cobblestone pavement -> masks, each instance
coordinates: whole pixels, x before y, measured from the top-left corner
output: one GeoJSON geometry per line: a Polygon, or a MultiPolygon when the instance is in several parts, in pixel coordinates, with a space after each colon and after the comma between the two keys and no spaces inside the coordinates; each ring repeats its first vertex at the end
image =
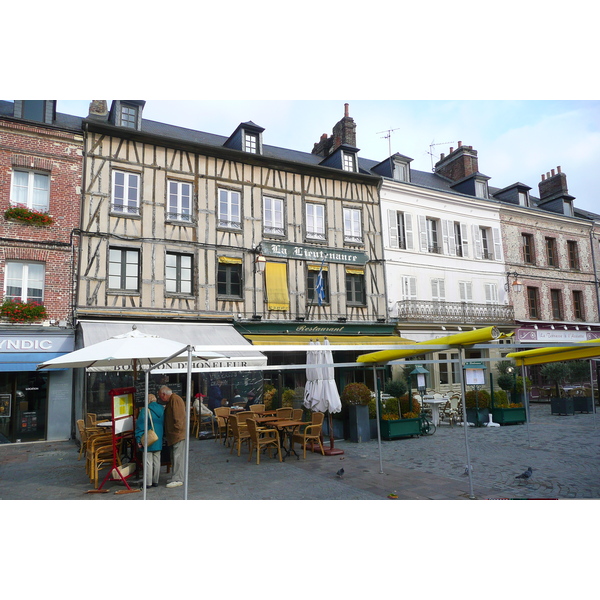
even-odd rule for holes
{"type": "MultiPolygon", "coordinates": [[[[229,500],[303,500],[307,499],[368,500],[386,499],[394,491],[400,499],[470,499],[469,479],[465,474],[466,455],[465,436],[463,427],[442,425],[433,436],[381,442],[381,465],[377,440],[357,444],[346,441],[335,441],[335,447],[345,451],[343,455],[326,457],[308,452],[306,460],[289,457],[283,464],[265,456],[257,466],[255,458],[248,463],[246,450],[239,457],[214,440],[191,440],[188,499],[229,500]],[[345,472],[341,478],[335,475],[342,466],[345,472]]],[[[471,428],[467,431],[471,459],[474,497],[478,499],[515,498],[600,499],[600,415],[552,416],[548,405],[532,405],[530,424],[487,428],[471,428]],[[524,483],[514,478],[529,466],[534,468],[532,479],[524,483]]],[[[86,475],[83,460],[79,461],[75,441],[0,445],[0,500],[44,499],[97,501],[111,499],[140,500],[143,493],[114,494],[126,488],[120,483],[106,482],[107,494],[87,494],[92,487],[86,475]]],[[[147,499],[183,499],[183,487],[168,489],[164,486],[168,477],[164,468],[159,487],[147,490],[147,499]]],[[[132,487],[139,488],[142,483],[131,481],[132,487]]]]}

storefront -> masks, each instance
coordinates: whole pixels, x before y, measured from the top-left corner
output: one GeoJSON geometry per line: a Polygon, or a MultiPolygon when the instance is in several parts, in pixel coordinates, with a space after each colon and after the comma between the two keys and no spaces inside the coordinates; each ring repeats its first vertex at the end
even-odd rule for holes
{"type": "Polygon", "coordinates": [[[41,327],[36,329],[28,328],[20,331],[13,327],[0,329],[0,443],[69,439],[71,432],[72,394],[72,370],[50,371],[36,371],[38,364],[70,352],[74,349],[74,334],[72,330],[41,327]]]}

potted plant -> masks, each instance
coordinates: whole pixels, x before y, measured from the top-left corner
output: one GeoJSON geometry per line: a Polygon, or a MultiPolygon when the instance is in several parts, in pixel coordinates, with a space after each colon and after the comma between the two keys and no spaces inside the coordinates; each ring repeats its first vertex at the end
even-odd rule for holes
{"type": "Polygon", "coordinates": [[[382,416],[380,422],[382,437],[387,440],[391,440],[404,437],[417,436],[421,434],[420,421],[419,415],[420,409],[420,405],[418,401],[413,398],[409,400],[409,395],[405,393],[400,398],[389,398],[383,404],[382,416]]]}
{"type": "Polygon", "coordinates": [[[584,383],[589,381],[590,375],[590,370],[589,363],[584,360],[576,360],[567,362],[569,373],[568,380],[577,386],[573,391],[572,395],[574,412],[593,412],[593,405],[591,393],[591,388],[585,388],[584,383]]]}
{"type": "Polygon", "coordinates": [[[45,307],[42,304],[35,301],[25,302],[9,299],[5,299],[0,308],[0,315],[13,323],[28,323],[45,319],[47,315],[45,307]]]}
{"type": "Polygon", "coordinates": [[[568,415],[574,415],[574,408],[573,399],[565,396],[561,387],[569,376],[569,368],[566,362],[545,363],[540,370],[540,374],[554,384],[554,394],[550,397],[551,409],[551,414],[568,415]]]}
{"type": "Polygon", "coordinates": [[[341,400],[348,408],[348,417],[349,437],[352,442],[370,441],[369,411],[369,404],[372,398],[370,389],[363,383],[353,383],[346,385],[341,395],[341,400]]]}
{"type": "Polygon", "coordinates": [[[484,389],[478,390],[469,390],[466,394],[465,401],[465,405],[467,417],[467,422],[472,423],[479,427],[489,422],[489,415],[490,395],[488,391],[484,389]]]}
{"type": "Polygon", "coordinates": [[[17,221],[26,224],[41,226],[47,226],[51,225],[55,222],[52,217],[46,213],[41,212],[31,209],[26,206],[21,204],[17,204],[12,206],[5,211],[4,215],[6,220],[17,221]]]}
{"type": "Polygon", "coordinates": [[[501,390],[494,391],[492,407],[491,406],[493,422],[503,425],[526,422],[526,412],[521,402],[514,402],[514,395],[517,385],[516,371],[509,372],[509,367],[515,368],[513,364],[509,361],[501,361],[497,366],[498,374],[497,379],[497,383],[501,390]],[[513,402],[509,401],[508,394],[510,391],[513,402]]]}

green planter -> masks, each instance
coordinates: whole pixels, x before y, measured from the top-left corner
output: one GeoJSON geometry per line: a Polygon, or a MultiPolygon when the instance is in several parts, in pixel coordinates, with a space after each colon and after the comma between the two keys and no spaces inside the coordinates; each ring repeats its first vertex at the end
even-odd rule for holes
{"type": "Polygon", "coordinates": [[[551,405],[551,414],[568,415],[574,415],[574,405],[573,398],[566,397],[562,397],[558,398],[555,397],[550,399],[551,405]]]}
{"type": "Polygon", "coordinates": [[[488,407],[484,408],[466,408],[467,416],[467,422],[475,424],[476,427],[480,427],[486,425],[489,421],[489,417],[490,411],[488,407]]]}
{"type": "Polygon", "coordinates": [[[575,412],[584,412],[589,413],[593,412],[593,406],[592,397],[580,396],[575,396],[572,398],[573,402],[573,407],[575,412]]]}
{"type": "Polygon", "coordinates": [[[388,420],[380,420],[381,434],[382,438],[386,440],[391,440],[400,438],[420,435],[420,418],[414,418],[410,419],[388,420]]]}
{"type": "Polygon", "coordinates": [[[503,425],[526,422],[526,413],[524,407],[517,408],[494,408],[492,411],[493,422],[503,425]]]}

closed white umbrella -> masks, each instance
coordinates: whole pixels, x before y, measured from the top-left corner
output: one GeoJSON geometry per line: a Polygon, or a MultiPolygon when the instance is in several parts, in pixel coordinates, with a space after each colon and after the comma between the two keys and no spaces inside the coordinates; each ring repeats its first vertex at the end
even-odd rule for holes
{"type": "MultiPolygon", "coordinates": [[[[306,370],[306,375],[307,379],[306,383],[303,403],[306,408],[312,411],[318,410],[314,406],[319,400],[317,387],[318,372],[318,368],[316,365],[318,362],[318,353],[314,350],[308,350],[306,360],[307,367],[306,370]]],[[[310,340],[309,346],[314,346],[319,344],[310,340]]]]}

